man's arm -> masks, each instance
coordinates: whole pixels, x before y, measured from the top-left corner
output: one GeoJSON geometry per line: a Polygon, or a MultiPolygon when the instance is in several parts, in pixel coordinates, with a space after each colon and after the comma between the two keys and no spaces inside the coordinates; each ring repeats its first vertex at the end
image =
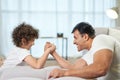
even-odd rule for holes
{"type": "Polygon", "coordinates": [[[104,50],[97,51],[94,56],[93,64],[90,64],[90,65],[83,68],[84,69],[76,70],[78,69],[74,70],[69,70],[64,72],[66,73],[63,75],[68,76],[68,75],[71,76],[76,76],[84,78],[94,78],[102,76],[104,76],[107,72],[110,67],[112,61],[112,57],[113,57],[112,51],[111,51],[107,49],[102,49],[104,50]]]}
{"type": "Polygon", "coordinates": [[[113,57],[112,51],[111,51],[107,49],[102,49],[104,50],[100,50],[95,53],[94,57],[93,64],[91,64],[87,66],[83,67],[85,68],[79,69],[74,69],[64,70],[60,70],[56,69],[51,72],[50,77],[54,77],[54,78],[58,77],[67,76],[75,76],[83,78],[89,78],[87,79],[96,78],[102,76],[104,76],[107,72],[110,67],[112,61],[112,57],[113,57]],[[55,71],[55,75],[54,73],[55,71]]]}
{"type": "Polygon", "coordinates": [[[68,69],[75,69],[79,68],[79,69],[87,65],[85,61],[82,59],[75,60],[77,61],[73,64],[72,64],[68,61],[59,56],[55,50],[51,55],[55,58],[61,67],[68,69]]]}
{"type": "Polygon", "coordinates": [[[60,56],[58,54],[55,50],[52,54],[51,52],[51,54],[56,60],[61,67],[69,69],[67,68],[69,68],[73,66],[74,65],[68,62],[68,61],[64,59],[60,56]]]}

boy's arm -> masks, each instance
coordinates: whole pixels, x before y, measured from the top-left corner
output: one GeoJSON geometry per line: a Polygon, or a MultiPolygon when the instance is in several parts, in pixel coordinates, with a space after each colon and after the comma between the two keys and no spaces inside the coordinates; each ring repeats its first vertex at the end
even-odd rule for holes
{"type": "Polygon", "coordinates": [[[26,56],[24,60],[25,62],[34,68],[37,68],[38,69],[43,67],[48,57],[49,53],[55,50],[57,48],[54,46],[52,46],[48,48],[44,51],[44,53],[41,57],[37,59],[33,57],[30,55],[26,56]]]}
{"type": "Polygon", "coordinates": [[[46,50],[43,55],[39,58],[37,59],[30,55],[26,56],[24,60],[27,64],[34,68],[38,69],[43,67],[48,57],[49,53],[50,52],[46,50]]]}

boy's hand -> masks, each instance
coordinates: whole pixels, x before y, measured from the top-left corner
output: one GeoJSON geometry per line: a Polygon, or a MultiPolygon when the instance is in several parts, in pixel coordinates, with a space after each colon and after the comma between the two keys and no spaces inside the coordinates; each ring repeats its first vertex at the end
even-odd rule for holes
{"type": "Polygon", "coordinates": [[[50,54],[51,52],[51,54],[56,50],[56,46],[53,44],[49,42],[46,42],[45,46],[44,47],[44,51],[48,50],[50,54]]]}
{"type": "Polygon", "coordinates": [[[45,46],[44,47],[44,51],[45,51],[53,45],[49,42],[46,42],[45,46]]]}

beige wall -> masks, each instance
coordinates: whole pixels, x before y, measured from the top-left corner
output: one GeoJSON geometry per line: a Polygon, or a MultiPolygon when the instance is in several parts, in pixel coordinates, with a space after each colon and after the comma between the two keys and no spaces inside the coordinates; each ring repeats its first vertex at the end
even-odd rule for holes
{"type": "Polygon", "coordinates": [[[120,27],[120,0],[117,0],[117,6],[119,10],[118,9],[119,12],[119,16],[117,20],[116,18],[116,27],[120,27]]]}

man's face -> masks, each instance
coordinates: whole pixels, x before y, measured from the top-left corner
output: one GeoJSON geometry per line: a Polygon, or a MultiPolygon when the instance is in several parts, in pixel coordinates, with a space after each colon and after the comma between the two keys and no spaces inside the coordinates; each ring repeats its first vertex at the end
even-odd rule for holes
{"type": "Polygon", "coordinates": [[[80,51],[84,49],[85,49],[85,42],[84,35],[81,35],[79,31],[77,30],[75,30],[73,34],[74,35],[74,39],[73,43],[77,46],[78,51],[80,51]]]}

